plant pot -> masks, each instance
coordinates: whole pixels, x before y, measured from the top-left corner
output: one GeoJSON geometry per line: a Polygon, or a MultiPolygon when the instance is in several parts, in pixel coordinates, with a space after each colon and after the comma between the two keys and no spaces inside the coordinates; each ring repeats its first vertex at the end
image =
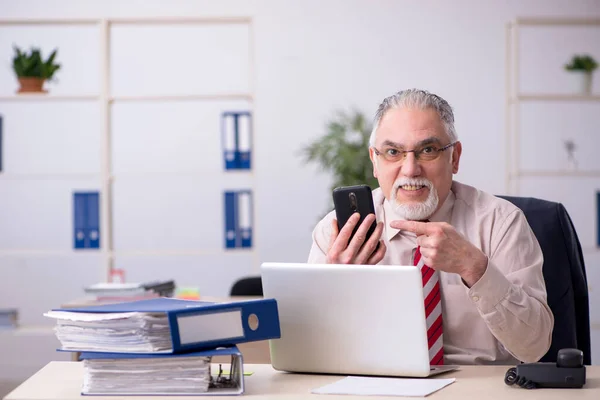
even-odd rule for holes
{"type": "Polygon", "coordinates": [[[46,79],[34,77],[19,77],[18,80],[20,84],[20,88],[18,89],[17,93],[48,93],[43,87],[45,80],[46,79]]]}
{"type": "Polygon", "coordinates": [[[576,94],[581,95],[591,95],[592,91],[592,73],[583,71],[570,71],[572,83],[572,87],[576,94]]]}

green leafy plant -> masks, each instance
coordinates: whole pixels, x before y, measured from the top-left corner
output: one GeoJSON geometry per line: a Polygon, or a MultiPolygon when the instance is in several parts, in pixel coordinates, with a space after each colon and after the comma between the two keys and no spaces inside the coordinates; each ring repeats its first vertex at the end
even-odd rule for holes
{"type": "Polygon", "coordinates": [[[302,149],[305,162],[309,163],[313,162],[318,164],[325,171],[332,173],[333,179],[332,189],[336,187],[360,184],[366,184],[374,189],[379,186],[377,179],[373,177],[373,168],[369,157],[368,144],[372,126],[361,112],[354,110],[348,113],[340,110],[326,125],[326,134],[317,140],[302,149]]]}
{"type": "Polygon", "coordinates": [[[572,58],[570,63],[565,65],[565,69],[568,71],[584,71],[590,73],[594,71],[598,66],[598,64],[594,58],[589,55],[576,55],[572,58]]]}
{"type": "Polygon", "coordinates": [[[24,52],[14,45],[15,54],[13,60],[13,69],[18,77],[33,77],[40,78],[51,81],[56,71],[60,69],[60,65],[54,62],[57,52],[56,48],[44,62],[40,50],[36,48],[32,48],[30,52],[24,52]]]}

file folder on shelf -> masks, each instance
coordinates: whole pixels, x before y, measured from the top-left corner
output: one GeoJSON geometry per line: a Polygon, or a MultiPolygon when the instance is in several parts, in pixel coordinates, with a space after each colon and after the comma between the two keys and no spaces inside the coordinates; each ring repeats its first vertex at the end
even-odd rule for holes
{"type": "Polygon", "coordinates": [[[126,353],[174,353],[232,345],[247,342],[280,338],[281,334],[277,303],[275,299],[262,299],[227,302],[212,302],[196,301],[167,298],[154,299],[79,308],[66,308],[53,310],[43,315],[57,320],[56,335],[61,343],[61,350],[75,351],[126,353]]]}
{"type": "Polygon", "coordinates": [[[82,395],[209,395],[235,395],[244,393],[243,356],[236,346],[222,348],[179,354],[133,354],[111,353],[82,353],[78,359],[83,360],[84,374],[84,379],[81,391],[82,395]],[[231,356],[231,364],[227,367],[229,371],[224,374],[220,365],[210,365],[213,356],[231,356]]]}

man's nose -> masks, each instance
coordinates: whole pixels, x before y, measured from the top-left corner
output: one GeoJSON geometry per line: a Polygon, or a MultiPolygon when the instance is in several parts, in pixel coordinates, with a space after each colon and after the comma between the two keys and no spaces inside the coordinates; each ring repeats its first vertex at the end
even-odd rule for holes
{"type": "Polygon", "coordinates": [[[414,153],[410,152],[411,153],[406,153],[405,158],[402,163],[401,172],[404,176],[412,177],[420,175],[420,165],[417,160],[414,153]]]}

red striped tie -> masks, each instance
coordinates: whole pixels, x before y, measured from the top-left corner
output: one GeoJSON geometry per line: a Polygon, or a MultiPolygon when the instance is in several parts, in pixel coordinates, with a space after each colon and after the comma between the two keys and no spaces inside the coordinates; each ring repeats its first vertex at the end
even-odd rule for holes
{"type": "Polygon", "coordinates": [[[414,259],[414,265],[421,269],[424,295],[425,314],[426,316],[430,365],[443,365],[443,337],[442,314],[439,281],[439,273],[435,270],[425,265],[421,256],[420,247],[417,247],[414,259]]]}

